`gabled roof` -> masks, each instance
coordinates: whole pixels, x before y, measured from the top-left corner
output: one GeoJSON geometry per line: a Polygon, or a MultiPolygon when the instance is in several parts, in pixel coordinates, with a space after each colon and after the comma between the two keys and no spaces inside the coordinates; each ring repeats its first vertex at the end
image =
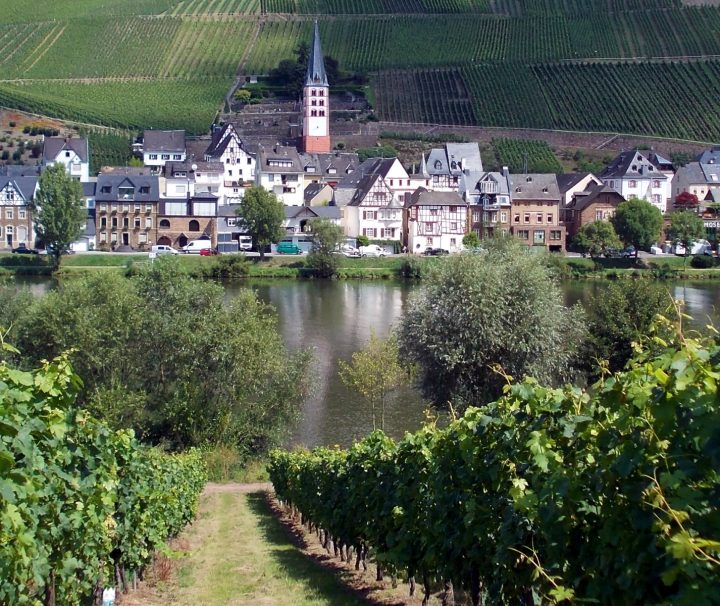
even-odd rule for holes
{"type": "Polygon", "coordinates": [[[229,122],[220,127],[215,126],[212,136],[211,141],[205,152],[205,156],[211,158],[220,158],[227,148],[230,143],[235,142],[239,148],[251,155],[255,155],[248,150],[239,136],[234,126],[229,122]]]}
{"type": "Polygon", "coordinates": [[[446,192],[430,191],[422,187],[420,187],[411,194],[410,199],[406,201],[405,208],[409,208],[413,206],[467,206],[467,203],[462,199],[460,195],[455,192],[446,192]]]}
{"type": "Polygon", "coordinates": [[[615,158],[612,163],[601,172],[600,178],[605,179],[620,178],[650,178],[662,180],[668,177],[661,173],[659,168],[647,157],[637,150],[624,151],[615,158]]]}
{"type": "Polygon", "coordinates": [[[285,206],[284,209],[286,219],[296,218],[303,215],[318,218],[325,218],[331,220],[339,220],[341,217],[341,212],[339,208],[335,206],[320,206],[316,207],[304,206],[285,206]]]}
{"type": "Polygon", "coordinates": [[[22,196],[23,199],[27,202],[32,200],[38,184],[38,177],[31,176],[23,177],[14,177],[0,176],[0,190],[4,190],[9,185],[22,196]]]}
{"type": "Polygon", "coordinates": [[[163,152],[178,153],[185,152],[186,148],[185,143],[185,130],[144,130],[144,137],[143,148],[144,152],[163,152]]]}
{"type": "Polygon", "coordinates": [[[581,211],[597,200],[600,195],[607,194],[613,197],[617,202],[619,204],[625,201],[621,194],[612,188],[604,184],[598,185],[596,184],[587,190],[576,194],[566,208],[573,210],[581,211]]]}
{"type": "Polygon", "coordinates": [[[96,191],[96,202],[103,202],[109,201],[116,202],[125,200],[119,196],[119,187],[130,187],[134,188],[134,194],[130,201],[143,202],[149,202],[158,201],[160,197],[159,192],[159,180],[157,176],[145,175],[139,175],[116,173],[100,173],[98,177],[96,191]],[[145,193],[140,190],[147,187],[147,192],[145,193]]]}
{"type": "Polygon", "coordinates": [[[50,162],[55,161],[58,155],[64,151],[71,151],[77,154],[82,162],[89,162],[89,156],[88,139],[86,138],[45,137],[43,148],[43,157],[46,162],[50,162]]]}
{"type": "MultiPolygon", "coordinates": [[[[360,206],[369,194],[374,185],[378,182],[384,183],[381,179],[381,174],[374,173],[365,176],[358,185],[351,199],[347,205],[350,206],[360,206]]],[[[371,205],[375,206],[382,206],[390,208],[401,208],[402,204],[396,200],[388,186],[384,185],[386,196],[384,205],[379,200],[371,205]]]]}
{"type": "Polygon", "coordinates": [[[96,236],[96,222],[94,217],[89,216],[86,221],[86,225],[83,232],[83,236],[96,236]]]}
{"type": "Polygon", "coordinates": [[[357,153],[344,153],[337,151],[328,153],[300,153],[304,171],[308,174],[317,174],[331,179],[333,178],[342,179],[358,170],[360,163],[357,153]],[[310,168],[315,170],[308,170],[310,168]]]}
{"type": "Polygon", "coordinates": [[[698,162],[691,162],[679,168],[677,174],[678,178],[683,178],[688,184],[703,184],[707,182],[707,176],[703,170],[702,165],[698,162]]]}
{"type": "Polygon", "coordinates": [[[220,162],[191,161],[179,162],[168,162],[165,164],[164,171],[166,178],[172,178],[184,174],[189,178],[193,178],[195,173],[214,172],[222,174],[224,171],[224,165],[220,162]]]}
{"type": "Polygon", "coordinates": [[[696,159],[699,163],[704,164],[720,164],[720,146],[714,146],[707,150],[703,151],[696,159]]]}
{"type": "Polygon", "coordinates": [[[478,195],[482,193],[480,183],[487,181],[491,181],[496,183],[498,187],[497,194],[504,195],[510,195],[508,178],[500,172],[484,172],[472,171],[462,175],[461,190],[473,195],[478,195]]]}
{"type": "Polygon", "coordinates": [[[595,176],[589,172],[575,172],[573,173],[568,173],[560,174],[556,176],[559,189],[561,194],[564,194],[581,182],[581,181],[589,176],[595,176]]]}
{"type": "Polygon", "coordinates": [[[328,87],[329,85],[324,64],[324,58],[321,47],[318,23],[316,19],[314,25],[313,36],[305,79],[305,86],[321,86],[328,87]]]}
{"type": "Polygon", "coordinates": [[[41,172],[41,167],[37,165],[11,165],[9,164],[0,166],[0,176],[20,177],[29,176],[39,176],[41,172]]]}
{"type": "Polygon", "coordinates": [[[428,176],[439,175],[447,175],[458,176],[464,171],[482,172],[483,169],[479,146],[477,143],[447,143],[444,147],[431,149],[426,159],[424,155],[421,170],[423,174],[428,176]]]}
{"type": "Polygon", "coordinates": [[[538,200],[559,201],[561,197],[556,175],[554,174],[514,174],[510,176],[511,196],[514,201],[526,200],[533,201],[538,200]]]}
{"type": "Polygon", "coordinates": [[[259,147],[258,158],[259,170],[263,172],[284,173],[303,173],[303,166],[298,152],[295,147],[277,145],[267,149],[263,147],[259,147]]]}
{"type": "Polygon", "coordinates": [[[706,183],[716,185],[720,185],[720,164],[701,163],[700,166],[702,171],[705,178],[706,183]]]}
{"type": "Polygon", "coordinates": [[[84,182],[81,183],[83,191],[83,195],[86,197],[94,197],[96,189],[96,182],[84,182]]]}

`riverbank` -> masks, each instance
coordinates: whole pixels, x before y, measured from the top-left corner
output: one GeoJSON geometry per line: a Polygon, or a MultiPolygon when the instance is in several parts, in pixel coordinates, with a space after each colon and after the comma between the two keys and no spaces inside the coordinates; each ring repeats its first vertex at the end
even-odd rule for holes
{"type": "MultiPolygon", "coordinates": [[[[674,256],[648,257],[637,259],[596,259],[548,255],[548,261],[562,280],[593,279],[615,279],[643,277],[662,280],[693,280],[720,279],[720,264],[714,258],[715,266],[710,268],[694,268],[691,264],[692,260],[674,256]]],[[[256,257],[243,257],[236,255],[224,255],[217,257],[204,257],[192,255],[183,255],[176,258],[181,269],[196,277],[225,279],[256,278],[314,279],[313,270],[307,266],[305,257],[285,256],[268,257],[262,262],[256,257]]],[[[435,264],[443,262],[443,258],[398,255],[384,258],[340,258],[336,279],[390,279],[395,278],[420,279],[435,264]]],[[[147,254],[120,255],[96,253],[63,256],[60,268],[54,276],[71,276],[93,271],[135,271],[150,262],[147,254]]],[[[4,254],[0,254],[0,276],[26,275],[45,276],[53,275],[52,268],[47,257],[4,254]]]]}

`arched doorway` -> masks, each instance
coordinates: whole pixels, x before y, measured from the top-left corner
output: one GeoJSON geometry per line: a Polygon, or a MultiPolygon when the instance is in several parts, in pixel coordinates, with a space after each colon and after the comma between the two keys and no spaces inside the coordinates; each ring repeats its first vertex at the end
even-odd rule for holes
{"type": "Polygon", "coordinates": [[[186,234],[182,234],[178,237],[177,241],[177,245],[182,248],[183,247],[184,247],[188,244],[188,240],[187,236],[184,235],[186,234]]]}
{"type": "Polygon", "coordinates": [[[164,245],[171,246],[172,242],[170,238],[166,236],[162,236],[157,240],[157,244],[160,245],[164,245]]]}

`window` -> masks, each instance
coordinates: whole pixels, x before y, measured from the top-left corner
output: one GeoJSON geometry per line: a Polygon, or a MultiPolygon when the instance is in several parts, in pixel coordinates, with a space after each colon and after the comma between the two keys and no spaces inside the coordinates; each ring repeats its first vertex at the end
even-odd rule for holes
{"type": "Polygon", "coordinates": [[[173,160],[181,160],[182,158],[181,154],[174,154],[173,156],[173,160]]]}
{"type": "Polygon", "coordinates": [[[524,216],[524,221],[525,223],[529,223],[530,221],[530,213],[525,213],[524,216]]]}
{"type": "Polygon", "coordinates": [[[134,220],[134,228],[139,229],[141,226],[141,221],[140,217],[135,217],[134,220]]]}
{"type": "Polygon", "coordinates": [[[658,180],[654,180],[652,184],[652,187],[655,188],[659,188],[660,186],[660,181],[658,180]]]}
{"type": "Polygon", "coordinates": [[[363,211],[363,220],[377,220],[377,211],[363,211]]]}
{"type": "Polygon", "coordinates": [[[422,224],[424,228],[424,233],[433,233],[434,229],[435,223],[430,222],[426,222],[422,224]]]}
{"type": "Polygon", "coordinates": [[[545,232],[542,230],[535,230],[534,233],[534,243],[537,244],[544,244],[545,240],[545,232]]]}
{"type": "Polygon", "coordinates": [[[159,223],[159,227],[162,229],[169,229],[170,227],[170,221],[167,219],[161,219],[159,223]]]}
{"type": "Polygon", "coordinates": [[[537,223],[541,224],[543,221],[543,213],[537,213],[536,215],[537,223]]]}
{"type": "Polygon", "coordinates": [[[150,217],[146,217],[145,220],[145,228],[149,229],[152,228],[152,218],[150,217]]]}
{"type": "Polygon", "coordinates": [[[557,241],[561,240],[561,231],[559,230],[551,230],[550,233],[550,240],[557,241]]]}
{"type": "Polygon", "coordinates": [[[363,228],[363,235],[370,238],[375,238],[376,236],[376,229],[374,228],[363,228]]]}
{"type": "Polygon", "coordinates": [[[168,160],[170,159],[170,155],[168,154],[162,154],[161,157],[162,160],[168,160]]]}
{"type": "Polygon", "coordinates": [[[151,204],[147,204],[146,203],[145,208],[146,213],[151,212],[152,210],[152,206],[151,204]]]}
{"type": "Polygon", "coordinates": [[[149,159],[152,160],[157,160],[158,157],[157,154],[149,154],[149,159]]]}
{"type": "Polygon", "coordinates": [[[636,188],[637,186],[637,181],[635,180],[630,180],[629,183],[629,188],[636,188]]]}
{"type": "Polygon", "coordinates": [[[653,194],[652,196],[652,200],[653,204],[658,205],[662,204],[661,203],[661,196],[658,194],[653,194]]]}
{"type": "Polygon", "coordinates": [[[100,243],[105,243],[107,240],[106,234],[105,233],[101,233],[100,236],[100,243]]]}
{"type": "Polygon", "coordinates": [[[65,151],[65,157],[68,158],[69,158],[71,154],[70,153],[69,151],[65,151]]]}
{"type": "Polygon", "coordinates": [[[554,222],[553,218],[553,214],[548,213],[547,216],[547,222],[548,224],[552,224],[554,222]]]}
{"type": "Polygon", "coordinates": [[[520,215],[519,213],[515,213],[514,216],[514,223],[519,223],[520,221],[520,215]]]}
{"type": "Polygon", "coordinates": [[[123,229],[128,229],[129,225],[129,219],[128,217],[124,217],[123,220],[123,229]]]}
{"type": "Polygon", "coordinates": [[[8,219],[12,220],[13,218],[13,209],[6,209],[6,219],[8,219]]]}
{"type": "Polygon", "coordinates": [[[234,217],[228,217],[226,221],[227,222],[227,226],[232,227],[236,225],[236,222],[238,220],[234,217]]]}
{"type": "Polygon", "coordinates": [[[100,228],[102,229],[106,229],[107,225],[107,222],[106,217],[101,217],[100,224],[100,228]]]}
{"type": "Polygon", "coordinates": [[[318,116],[325,116],[325,111],[323,110],[319,110],[318,114],[320,115],[318,116]]]}
{"type": "Polygon", "coordinates": [[[602,220],[603,218],[603,211],[601,210],[597,210],[595,214],[595,220],[602,220]]]}
{"type": "Polygon", "coordinates": [[[502,212],[500,215],[500,220],[502,223],[506,223],[508,221],[508,217],[507,212],[502,212]]]}
{"type": "Polygon", "coordinates": [[[141,233],[139,234],[138,235],[138,243],[141,244],[147,243],[147,234],[145,233],[141,233]]]}
{"type": "Polygon", "coordinates": [[[101,187],[101,193],[108,194],[111,192],[111,187],[106,185],[101,187]]]}
{"type": "Polygon", "coordinates": [[[451,230],[452,232],[456,232],[458,229],[458,225],[456,222],[452,222],[454,223],[451,223],[451,230]]]}
{"type": "Polygon", "coordinates": [[[474,223],[478,223],[480,220],[480,212],[478,211],[473,211],[472,215],[472,219],[474,223]]]}
{"type": "Polygon", "coordinates": [[[395,238],[395,233],[396,229],[394,228],[384,228],[382,229],[381,230],[381,236],[382,238],[393,239],[395,238]]]}
{"type": "Polygon", "coordinates": [[[150,193],[150,189],[149,186],[141,186],[140,189],[140,194],[144,194],[146,195],[150,193]]]}
{"type": "Polygon", "coordinates": [[[194,232],[200,231],[199,222],[196,220],[190,220],[188,229],[191,231],[196,231],[194,232]]]}
{"type": "Polygon", "coordinates": [[[517,231],[519,239],[524,240],[528,240],[529,238],[529,230],[521,230],[517,231]]]}
{"type": "Polygon", "coordinates": [[[112,217],[111,223],[111,227],[114,229],[117,229],[117,217],[112,217]]]}

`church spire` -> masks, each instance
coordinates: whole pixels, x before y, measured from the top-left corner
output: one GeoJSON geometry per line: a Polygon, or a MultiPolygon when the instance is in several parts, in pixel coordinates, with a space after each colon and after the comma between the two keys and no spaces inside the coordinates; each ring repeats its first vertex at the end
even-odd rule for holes
{"type": "Polygon", "coordinates": [[[313,39],[309,57],[306,75],[305,86],[322,86],[327,87],[329,86],[324,64],[324,58],[321,47],[318,23],[315,19],[314,28],[313,39]]]}

